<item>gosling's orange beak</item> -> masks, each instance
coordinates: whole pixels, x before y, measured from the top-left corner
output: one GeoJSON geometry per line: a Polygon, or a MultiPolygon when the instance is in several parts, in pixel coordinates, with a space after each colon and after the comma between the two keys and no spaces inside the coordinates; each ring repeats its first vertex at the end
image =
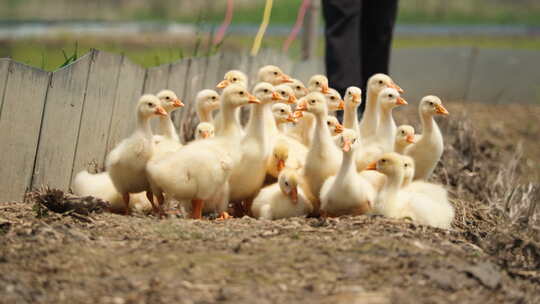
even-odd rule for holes
{"type": "Polygon", "coordinates": [[[445,107],[439,104],[437,104],[436,107],[436,113],[438,114],[445,115],[449,115],[449,113],[445,107]]]}
{"type": "Polygon", "coordinates": [[[202,136],[203,139],[207,139],[210,135],[211,134],[207,131],[203,131],[201,136],[202,136]]]}
{"type": "Polygon", "coordinates": [[[258,99],[253,95],[248,93],[248,102],[251,103],[255,104],[259,104],[261,103],[259,99],[258,99]]]}
{"type": "Polygon", "coordinates": [[[344,147],[343,145],[342,149],[344,152],[349,152],[351,148],[351,141],[347,139],[345,139],[344,142],[344,147]]]}
{"type": "Polygon", "coordinates": [[[276,92],[273,92],[272,95],[272,99],[273,101],[277,101],[282,99],[280,95],[276,92]]]}
{"type": "Polygon", "coordinates": [[[225,79],[218,83],[216,87],[221,89],[227,87],[229,84],[230,86],[230,81],[225,79]]]}
{"type": "Polygon", "coordinates": [[[356,103],[360,103],[361,101],[361,96],[358,94],[354,94],[352,95],[353,97],[353,102],[356,103]]]}
{"type": "Polygon", "coordinates": [[[281,159],[279,161],[278,159],[277,167],[277,171],[280,172],[285,168],[285,161],[281,159]]]}
{"type": "Polygon", "coordinates": [[[159,106],[156,108],[154,113],[161,116],[166,116],[168,115],[164,108],[160,106],[159,106]]]}
{"type": "Polygon", "coordinates": [[[305,100],[299,104],[296,109],[298,111],[307,111],[307,103],[305,100]]]}
{"type": "Polygon", "coordinates": [[[288,83],[292,82],[292,79],[287,75],[283,73],[281,76],[281,82],[284,83],[288,83]]]}
{"type": "Polygon", "coordinates": [[[339,101],[338,110],[344,110],[345,106],[345,102],[342,100],[339,101]]]}
{"type": "Polygon", "coordinates": [[[174,107],[183,107],[184,105],[180,99],[176,99],[175,101],[174,99],[174,107]]]}
{"type": "Polygon", "coordinates": [[[323,84],[321,88],[321,92],[324,94],[330,93],[329,92],[329,88],[328,84],[323,84]]]}
{"type": "Polygon", "coordinates": [[[297,110],[293,113],[293,117],[296,119],[302,118],[303,116],[303,112],[301,110],[297,110]]]}
{"type": "MultiPolygon", "coordinates": [[[[291,116],[290,114],[287,118],[287,121],[290,122],[296,122],[296,119],[293,113],[291,116]]],[[[300,113],[301,115],[301,112],[297,112],[300,113]]]]}
{"type": "Polygon", "coordinates": [[[342,133],[344,129],[343,125],[342,125],[338,123],[335,127],[335,132],[338,134],[342,133]]]}
{"type": "Polygon", "coordinates": [[[395,89],[401,94],[405,93],[404,92],[404,90],[395,83],[393,81],[392,84],[391,83],[390,87],[395,89]]]}
{"type": "Polygon", "coordinates": [[[398,97],[397,100],[396,104],[399,105],[406,105],[409,103],[406,100],[401,97],[398,97]]]}
{"type": "Polygon", "coordinates": [[[409,135],[406,137],[406,141],[409,143],[413,143],[415,142],[415,138],[414,135],[409,135]]]}
{"type": "Polygon", "coordinates": [[[291,198],[291,199],[295,205],[296,203],[297,205],[298,199],[298,191],[296,187],[292,189],[290,194],[291,198]]]}
{"type": "Polygon", "coordinates": [[[375,162],[373,162],[369,164],[365,169],[366,170],[377,170],[377,163],[375,162]]]}
{"type": "Polygon", "coordinates": [[[295,104],[297,102],[297,98],[293,95],[289,95],[289,97],[287,101],[288,104],[295,104]]]}

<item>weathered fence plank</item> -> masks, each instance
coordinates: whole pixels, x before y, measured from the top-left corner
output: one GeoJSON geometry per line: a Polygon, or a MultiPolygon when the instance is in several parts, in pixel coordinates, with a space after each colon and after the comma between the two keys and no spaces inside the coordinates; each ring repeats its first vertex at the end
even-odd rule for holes
{"type": "Polygon", "coordinates": [[[172,64],[170,70],[168,82],[168,87],[175,92],[185,105],[185,107],[181,109],[176,110],[172,115],[172,119],[175,125],[181,139],[183,138],[183,134],[181,126],[182,117],[183,113],[190,103],[195,102],[191,96],[186,96],[187,76],[189,65],[189,59],[183,59],[172,64]]]}
{"type": "Polygon", "coordinates": [[[38,69],[32,68],[16,62],[11,62],[8,74],[0,120],[0,141],[2,145],[2,152],[0,156],[0,190],[0,201],[20,200],[30,184],[35,158],[42,118],[42,113],[50,77],[50,73],[38,69]]]}
{"type": "Polygon", "coordinates": [[[205,75],[203,84],[203,88],[206,89],[215,89],[215,88],[217,84],[223,77],[223,75],[219,75],[219,68],[221,59],[221,55],[214,55],[210,57],[208,57],[208,59],[207,64],[205,70],[205,75]]]}
{"type": "Polygon", "coordinates": [[[315,74],[325,74],[323,63],[322,65],[322,59],[312,59],[307,61],[300,61],[294,64],[293,65],[292,72],[291,76],[300,80],[306,85],[309,80],[309,78],[315,74]]]}
{"type": "Polygon", "coordinates": [[[465,95],[468,83],[468,76],[472,50],[471,48],[425,48],[419,49],[416,48],[412,49],[401,49],[393,52],[390,69],[392,78],[402,87],[406,90],[404,96],[409,101],[417,102],[424,96],[433,94],[439,96],[445,100],[462,100],[465,95]]]}
{"type": "Polygon", "coordinates": [[[160,91],[164,89],[168,89],[168,82],[171,65],[169,64],[165,64],[156,67],[148,68],[145,80],[144,89],[144,94],[156,94],[160,91]]]}
{"type": "Polygon", "coordinates": [[[3,102],[6,83],[8,78],[8,70],[11,60],[7,58],[4,58],[0,59],[0,117],[1,115],[3,102]]]}
{"type": "Polygon", "coordinates": [[[192,138],[192,130],[188,127],[193,125],[196,119],[194,103],[196,95],[203,87],[204,74],[206,65],[205,58],[191,58],[189,61],[189,67],[186,76],[186,87],[185,92],[186,100],[192,100],[192,102],[186,103],[186,105],[179,116],[178,120],[180,124],[180,132],[181,136],[184,140],[192,138]]]}
{"type": "Polygon", "coordinates": [[[117,88],[115,96],[114,106],[110,123],[106,153],[110,151],[123,139],[134,131],[136,122],[135,115],[135,106],[143,91],[144,81],[146,70],[139,65],[135,64],[124,56],[120,65],[117,88]]]}
{"type": "Polygon", "coordinates": [[[32,188],[45,184],[65,190],[69,187],[73,162],[75,153],[83,103],[86,89],[91,59],[91,54],[87,54],[76,62],[64,68],[53,73],[47,96],[44,111],[40,137],[32,182],[32,188]]]}
{"type": "Polygon", "coordinates": [[[540,68],[539,55],[537,51],[527,50],[501,50],[479,49],[474,56],[475,60],[472,70],[471,81],[466,99],[472,101],[479,101],[493,103],[536,103],[540,102],[540,68]]]}
{"type": "Polygon", "coordinates": [[[85,100],[83,104],[82,116],[80,125],[75,157],[73,164],[72,177],[81,170],[86,169],[90,163],[96,164],[100,168],[104,167],[103,161],[105,157],[110,122],[113,111],[119,72],[122,57],[118,55],[96,51],[94,51],[92,61],[90,68],[85,100]]]}

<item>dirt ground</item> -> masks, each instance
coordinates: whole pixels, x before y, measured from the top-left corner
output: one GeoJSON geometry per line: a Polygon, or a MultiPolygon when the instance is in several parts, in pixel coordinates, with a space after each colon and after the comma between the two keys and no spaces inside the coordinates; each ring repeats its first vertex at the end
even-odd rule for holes
{"type": "MultiPolygon", "coordinates": [[[[540,303],[540,207],[533,209],[540,193],[532,182],[538,182],[540,147],[538,140],[540,108],[532,106],[490,107],[480,104],[448,104],[452,116],[440,123],[445,136],[446,151],[434,178],[449,189],[457,214],[451,230],[437,229],[377,216],[342,217],[333,219],[301,218],[273,221],[260,221],[246,217],[224,221],[171,218],[160,220],[153,217],[138,215],[127,217],[97,211],[88,213],[88,209],[59,213],[42,209],[35,198],[26,201],[0,204],[0,303],[372,303],[540,303]],[[518,140],[523,140],[524,159],[514,154],[518,140]]],[[[409,109],[398,115],[401,121],[416,122],[415,109],[409,109]]]]}

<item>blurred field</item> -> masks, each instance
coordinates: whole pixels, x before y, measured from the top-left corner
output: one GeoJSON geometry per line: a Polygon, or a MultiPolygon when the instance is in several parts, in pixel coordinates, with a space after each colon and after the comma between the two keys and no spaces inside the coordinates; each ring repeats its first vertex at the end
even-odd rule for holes
{"type": "MultiPolygon", "coordinates": [[[[126,37],[122,39],[97,37],[64,37],[41,39],[7,40],[0,40],[0,57],[9,57],[32,66],[42,68],[50,71],[59,68],[65,61],[63,51],[70,57],[76,50],[80,57],[92,48],[126,55],[131,60],[146,67],[154,66],[175,61],[186,56],[203,55],[216,50],[208,45],[208,37],[180,37],[153,35],[138,35],[134,37],[126,37]]],[[[397,37],[394,42],[394,48],[467,46],[493,48],[540,50],[540,37],[397,37]]],[[[220,48],[230,51],[239,51],[249,49],[253,42],[252,37],[244,36],[229,36],[220,48]]],[[[263,41],[263,47],[280,49],[285,37],[269,36],[263,41]]],[[[300,42],[296,41],[288,52],[292,58],[298,58],[300,53],[300,42]]],[[[323,55],[323,39],[319,40],[318,55],[323,55]]]]}
{"type": "MultiPolygon", "coordinates": [[[[0,0],[0,19],[5,20],[154,20],[190,22],[197,20],[199,15],[204,17],[204,22],[215,23],[220,23],[223,17],[225,0],[203,0],[199,1],[185,0],[155,0],[151,1],[141,0],[95,0],[91,1],[81,0],[47,0],[44,6],[42,0],[0,0]]],[[[540,2],[536,0],[454,0],[450,1],[432,0],[400,0],[399,23],[470,24],[517,24],[540,25],[540,2]]],[[[235,0],[235,12],[233,23],[259,23],[265,0],[235,0]]],[[[296,13],[301,0],[275,0],[271,23],[293,23],[296,17],[296,13]]]]}

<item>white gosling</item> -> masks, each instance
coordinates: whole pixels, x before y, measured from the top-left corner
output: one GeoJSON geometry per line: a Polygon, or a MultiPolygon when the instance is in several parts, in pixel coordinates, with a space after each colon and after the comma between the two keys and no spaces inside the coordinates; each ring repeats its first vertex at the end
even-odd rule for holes
{"type": "Polygon", "coordinates": [[[325,96],[327,99],[328,110],[330,115],[335,115],[335,112],[339,110],[344,110],[344,102],[339,92],[333,88],[329,88],[329,91],[325,96]]]}
{"type": "Polygon", "coordinates": [[[295,97],[298,99],[305,96],[309,92],[303,82],[297,79],[291,79],[291,82],[287,83],[294,91],[295,97]]]}
{"type": "Polygon", "coordinates": [[[234,167],[229,179],[230,189],[229,200],[239,209],[244,200],[247,206],[262,186],[266,175],[266,165],[272,149],[271,141],[268,132],[264,124],[267,113],[266,108],[270,107],[272,103],[282,98],[275,92],[275,88],[270,83],[262,82],[256,85],[253,91],[254,96],[261,102],[251,106],[250,118],[245,130],[246,134],[242,139],[240,143],[240,147],[242,154],[241,161],[234,167]]]}
{"type": "Polygon", "coordinates": [[[343,126],[348,129],[352,129],[359,134],[358,109],[362,101],[362,92],[360,88],[352,86],[347,89],[345,93],[344,100],[345,106],[344,104],[343,126]]]}
{"type": "Polygon", "coordinates": [[[195,130],[195,140],[199,140],[213,138],[215,134],[215,130],[213,125],[211,123],[205,122],[200,122],[197,126],[195,130]]]}
{"type": "Polygon", "coordinates": [[[259,219],[275,220],[278,219],[302,216],[308,215],[313,211],[313,207],[307,196],[301,186],[301,178],[295,170],[283,170],[279,176],[277,183],[268,186],[262,189],[256,197],[253,202],[251,209],[253,216],[259,219]]]}
{"type": "Polygon", "coordinates": [[[380,111],[380,122],[375,136],[362,140],[362,145],[358,152],[356,163],[357,163],[357,169],[360,171],[364,169],[381,155],[387,152],[393,152],[394,150],[395,135],[397,127],[392,115],[392,109],[398,106],[408,104],[405,100],[400,97],[398,91],[392,88],[384,88],[379,94],[377,102],[381,108],[380,111]]]}
{"type": "Polygon", "coordinates": [[[280,134],[286,134],[288,130],[288,124],[296,121],[290,106],[288,104],[280,103],[276,103],[272,105],[271,109],[275,122],[280,134]]]}
{"type": "Polygon", "coordinates": [[[217,84],[216,88],[223,89],[227,87],[228,85],[233,84],[238,84],[244,86],[246,89],[248,86],[248,78],[244,72],[237,70],[231,70],[227,72],[226,72],[222,81],[217,84]]]}
{"type": "Polygon", "coordinates": [[[415,163],[415,180],[420,179],[425,180],[429,179],[442,155],[443,151],[443,138],[440,130],[434,119],[434,115],[448,115],[449,113],[442,104],[442,103],[439,97],[430,95],[423,98],[422,99],[419,106],[419,114],[422,124],[422,133],[419,140],[405,149],[404,154],[405,154],[413,158],[415,163]]]}
{"type": "Polygon", "coordinates": [[[364,140],[375,135],[379,124],[379,105],[377,101],[380,92],[386,88],[395,88],[400,94],[404,92],[388,75],[378,73],[370,77],[367,83],[367,99],[364,113],[359,125],[360,135],[361,139],[364,140]]]}
{"type": "Polygon", "coordinates": [[[409,125],[402,125],[397,128],[394,147],[394,152],[401,154],[403,154],[406,147],[407,147],[415,142],[415,132],[414,127],[413,127],[409,125]]]}
{"type": "Polygon", "coordinates": [[[163,193],[179,201],[192,201],[191,218],[200,219],[204,210],[219,211],[223,218],[227,217],[226,211],[229,184],[228,180],[233,169],[240,162],[242,155],[240,144],[241,139],[238,135],[240,127],[235,120],[235,109],[249,103],[259,103],[260,101],[247,92],[246,88],[238,84],[231,84],[225,88],[221,97],[221,102],[220,106],[224,125],[221,133],[210,139],[195,141],[181,148],[178,152],[171,154],[155,163],[149,164],[147,169],[153,191],[161,207],[164,200],[163,193]],[[218,203],[218,207],[211,206],[218,203]]]}
{"type": "Polygon", "coordinates": [[[308,82],[307,87],[310,93],[311,92],[320,92],[324,94],[330,93],[329,92],[329,88],[328,79],[325,75],[316,74],[311,77],[308,82]]]}
{"type": "MultiPolygon", "coordinates": [[[[311,193],[318,197],[322,186],[325,180],[329,177],[336,174],[341,164],[342,156],[340,151],[335,144],[332,138],[327,124],[328,110],[325,97],[321,93],[313,92],[304,97],[297,110],[307,111],[314,115],[316,124],[313,140],[307,155],[304,168],[304,174],[311,193]]],[[[314,212],[319,213],[319,201],[314,204],[314,212]]]]}
{"type": "Polygon", "coordinates": [[[273,65],[266,65],[259,69],[257,76],[258,82],[267,82],[275,86],[280,85],[278,84],[288,83],[292,82],[291,78],[286,74],[278,67],[273,65]]]}
{"type": "Polygon", "coordinates": [[[388,217],[401,219],[408,218],[418,224],[428,225],[440,228],[449,229],[454,216],[454,210],[448,200],[441,200],[438,190],[432,193],[428,190],[418,191],[410,186],[402,188],[405,172],[405,163],[402,156],[393,152],[385,154],[372,166],[378,171],[386,175],[387,179],[383,188],[379,193],[375,202],[375,208],[376,212],[388,217]]]}
{"type": "Polygon", "coordinates": [[[129,210],[130,193],[136,193],[146,191],[149,200],[152,201],[152,193],[145,169],[154,152],[150,122],[150,118],[157,116],[167,116],[167,111],[160,105],[160,101],[155,95],[143,95],[140,99],[137,105],[137,126],[135,132],[129,137],[120,142],[108,155],[106,161],[106,168],[115,187],[122,196],[125,204],[125,213],[128,214],[129,210]]]}
{"type": "Polygon", "coordinates": [[[208,89],[204,89],[197,93],[195,101],[196,107],[196,112],[200,122],[213,123],[214,119],[212,113],[213,111],[218,110],[220,106],[219,102],[220,100],[220,96],[216,91],[208,89]]]}
{"type": "Polygon", "coordinates": [[[357,145],[357,135],[355,131],[347,128],[339,137],[339,146],[343,152],[343,159],[337,175],[329,177],[322,186],[320,195],[321,201],[321,214],[328,216],[355,215],[367,214],[371,209],[377,193],[369,181],[357,173],[355,161],[355,152],[357,145]]]}

